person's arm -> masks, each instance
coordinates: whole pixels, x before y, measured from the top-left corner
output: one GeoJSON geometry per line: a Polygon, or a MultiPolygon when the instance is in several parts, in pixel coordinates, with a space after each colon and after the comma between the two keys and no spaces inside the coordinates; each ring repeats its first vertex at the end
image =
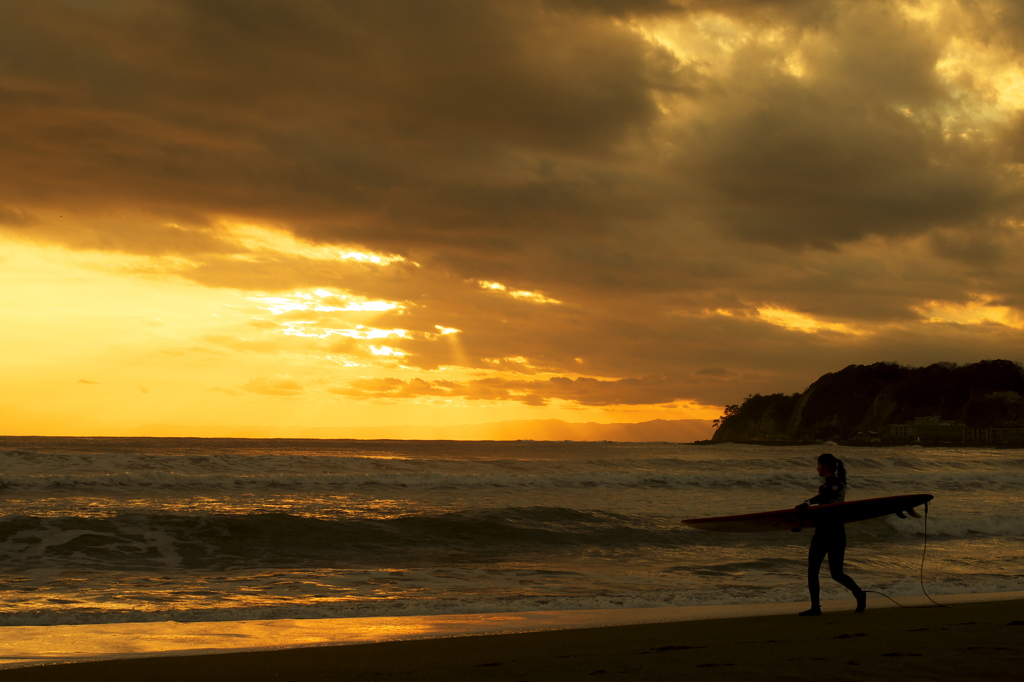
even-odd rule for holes
{"type": "Polygon", "coordinates": [[[833,503],[841,500],[841,495],[843,486],[835,476],[830,476],[820,488],[818,494],[806,500],[794,508],[804,510],[812,505],[817,505],[833,503]]]}
{"type": "Polygon", "coordinates": [[[810,504],[816,505],[837,503],[843,501],[845,485],[834,476],[830,476],[819,489],[819,493],[806,502],[810,504]]]}

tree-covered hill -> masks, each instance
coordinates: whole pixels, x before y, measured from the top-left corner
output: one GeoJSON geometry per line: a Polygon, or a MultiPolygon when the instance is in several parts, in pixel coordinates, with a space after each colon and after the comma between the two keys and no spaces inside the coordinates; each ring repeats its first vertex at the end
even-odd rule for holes
{"type": "Polygon", "coordinates": [[[1006,360],[987,360],[967,365],[939,363],[924,367],[910,367],[884,362],[867,365],[851,365],[837,372],[823,375],[803,392],[794,394],[751,395],[741,404],[728,406],[718,422],[712,442],[782,440],[790,441],[853,440],[870,433],[882,433],[887,425],[911,423],[915,419],[931,417],[979,428],[1024,427],[1024,368],[1018,363],[1006,360]]]}

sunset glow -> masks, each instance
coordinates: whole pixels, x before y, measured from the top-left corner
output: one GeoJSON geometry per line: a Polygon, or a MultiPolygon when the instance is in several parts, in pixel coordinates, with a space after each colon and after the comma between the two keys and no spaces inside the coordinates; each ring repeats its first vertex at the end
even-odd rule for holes
{"type": "Polygon", "coordinates": [[[420,14],[345,2],[273,4],[41,0],[0,10],[0,123],[6,139],[0,189],[1,432],[11,434],[240,435],[387,436],[389,427],[470,426],[555,419],[578,424],[677,420],[693,438],[710,436],[710,420],[750,393],[799,392],[820,375],[856,363],[891,361],[913,365],[1020,357],[1024,328],[1024,235],[1017,206],[1024,181],[1024,10],[1010,0],[756,3],[524,2],[440,3],[430,27],[420,14]]]}
{"type": "Polygon", "coordinates": [[[792,311],[769,307],[758,309],[758,313],[761,318],[770,323],[787,329],[813,333],[824,331],[837,332],[845,334],[854,334],[858,333],[847,325],[840,323],[832,323],[818,320],[811,316],[792,311]]]}
{"type": "Polygon", "coordinates": [[[1024,332],[1024,316],[1019,309],[998,303],[992,296],[973,296],[971,301],[961,304],[948,302],[930,301],[919,307],[915,308],[928,323],[936,324],[949,323],[963,325],[997,325],[1024,332]]]}

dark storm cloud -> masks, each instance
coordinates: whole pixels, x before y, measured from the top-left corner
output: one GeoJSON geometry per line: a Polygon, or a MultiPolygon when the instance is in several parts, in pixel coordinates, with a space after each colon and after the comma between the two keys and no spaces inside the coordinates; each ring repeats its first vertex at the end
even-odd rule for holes
{"type": "MultiPolygon", "coordinates": [[[[828,48],[811,54],[810,76],[802,81],[779,73],[776,56],[762,46],[744,46],[727,72],[714,77],[675,60],[624,26],[570,12],[546,13],[535,3],[387,3],[247,3],[222,1],[158,3],[151,9],[126,11],[117,4],[43,3],[7,8],[4,63],[19,77],[7,83],[9,169],[7,201],[56,200],[86,208],[113,201],[200,225],[208,214],[246,215],[280,221],[314,240],[359,242],[391,250],[445,249],[444,258],[458,268],[460,251],[497,261],[526,250],[524,234],[541,233],[555,250],[589,261],[605,253],[574,253],[578,233],[617,247],[616,235],[676,207],[671,182],[653,188],[625,155],[626,142],[646,139],[658,115],[656,92],[680,92],[701,102],[693,117],[682,118],[673,143],[684,152],[676,162],[682,194],[701,198],[687,213],[755,242],[828,247],[870,234],[904,234],[983,218],[1002,184],[983,149],[944,140],[942,127],[907,120],[893,106],[942,104],[951,98],[935,82],[938,40],[882,3],[864,3],[830,21],[828,48]]],[[[733,3],[718,10],[737,13],[781,4],[733,3]]]]}
{"type": "Polygon", "coordinates": [[[790,18],[816,16],[827,11],[827,4],[814,0],[546,0],[549,6],[557,9],[601,13],[620,18],[713,12],[740,17],[745,17],[762,12],[784,13],[790,18]]]}
{"type": "Polygon", "coordinates": [[[962,3],[963,8],[967,11],[974,22],[973,28],[985,41],[1000,42],[1016,50],[1024,49],[1024,7],[1016,0],[985,0],[969,3],[962,3]]]}
{"type": "MultiPolygon", "coordinates": [[[[707,218],[745,239],[782,245],[830,247],[874,234],[897,236],[943,226],[972,224],[1007,206],[1006,183],[992,147],[967,142],[945,128],[938,112],[954,110],[954,96],[940,88],[934,73],[940,50],[936,37],[898,15],[887,4],[866,3],[835,22],[832,39],[820,48],[808,47],[803,78],[783,72],[763,45],[744,48],[713,100],[680,131],[682,183],[703,183],[713,203],[708,207],[707,218]]],[[[1019,206],[1019,189],[1014,189],[1014,202],[1019,206]]]]}
{"type": "Polygon", "coordinates": [[[45,200],[90,206],[116,200],[160,213],[185,205],[198,212],[281,215],[325,238],[396,231],[384,206],[398,218],[413,219],[403,240],[452,218],[451,193],[512,186],[502,165],[515,165],[521,149],[603,156],[626,136],[645,127],[657,114],[650,90],[649,46],[631,32],[599,21],[539,14],[534,3],[216,2],[155,3],[151,10],[108,14],[87,3],[43,2],[5,7],[0,40],[4,70],[18,75],[4,84],[5,154],[19,163],[6,165],[8,198],[27,202],[45,200]]]}
{"type": "Polygon", "coordinates": [[[617,17],[625,17],[655,15],[680,12],[684,9],[683,3],[673,0],[547,0],[548,6],[557,10],[601,13],[617,17]]]}

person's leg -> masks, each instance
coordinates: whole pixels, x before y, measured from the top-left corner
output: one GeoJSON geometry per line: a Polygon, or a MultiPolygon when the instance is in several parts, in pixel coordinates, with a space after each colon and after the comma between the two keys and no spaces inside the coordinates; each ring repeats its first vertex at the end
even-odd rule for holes
{"type": "Polygon", "coordinates": [[[857,601],[857,612],[863,612],[866,604],[866,597],[864,592],[851,577],[844,573],[844,566],[846,543],[845,527],[840,526],[830,537],[827,553],[831,578],[844,586],[853,593],[857,601]]]}
{"type": "Polygon", "coordinates": [[[819,572],[828,550],[817,531],[812,539],[808,555],[808,571],[807,575],[808,585],[811,601],[811,609],[800,613],[800,615],[820,615],[820,593],[819,572]]]}

